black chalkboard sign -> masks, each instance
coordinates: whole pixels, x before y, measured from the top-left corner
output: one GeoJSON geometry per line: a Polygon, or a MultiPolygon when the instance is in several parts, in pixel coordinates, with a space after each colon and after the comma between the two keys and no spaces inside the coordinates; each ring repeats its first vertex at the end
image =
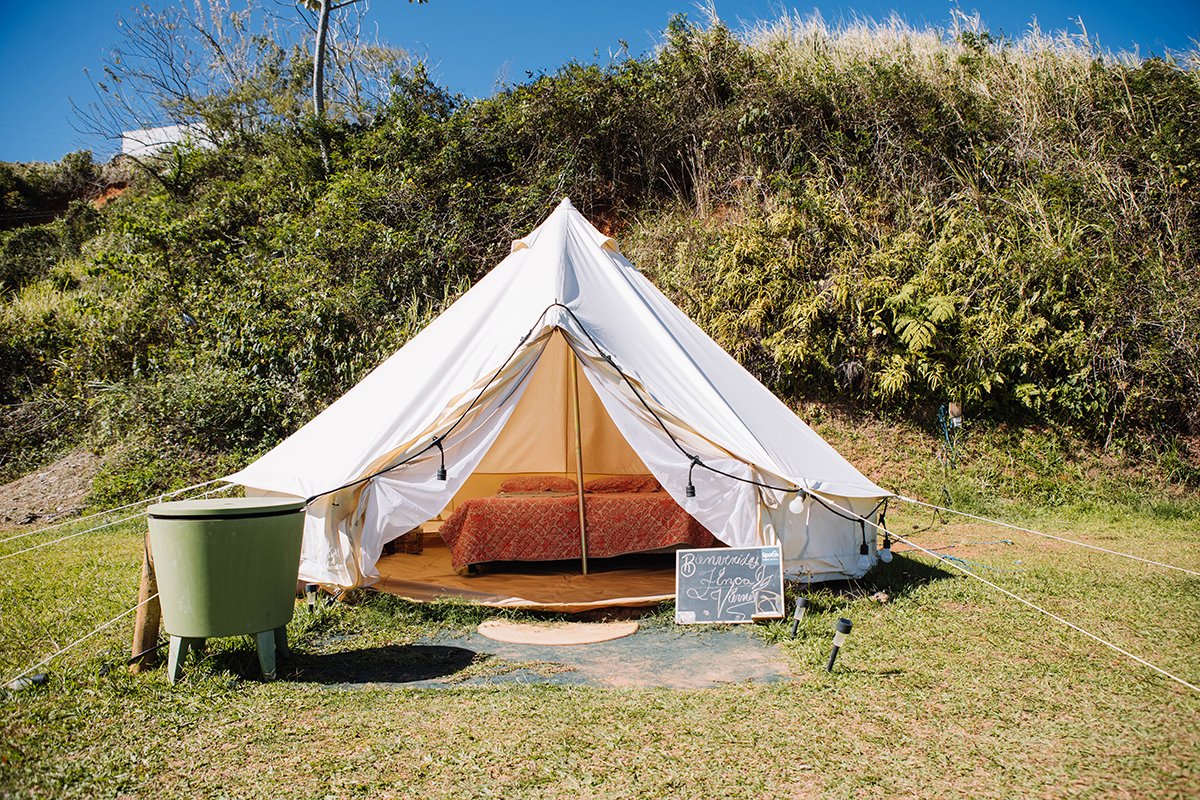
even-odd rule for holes
{"type": "Polygon", "coordinates": [[[748,623],[759,619],[780,618],[784,616],[783,576],[780,546],[732,548],[684,549],[676,551],[676,624],[715,623],[748,623]]]}

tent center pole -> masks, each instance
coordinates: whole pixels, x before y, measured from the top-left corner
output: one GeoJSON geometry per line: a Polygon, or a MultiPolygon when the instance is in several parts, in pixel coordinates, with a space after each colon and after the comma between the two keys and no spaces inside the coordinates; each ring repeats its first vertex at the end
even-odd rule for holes
{"type": "Polygon", "coordinates": [[[580,523],[582,575],[588,575],[588,560],[585,505],[584,492],[584,479],[581,428],[578,377],[578,358],[571,349],[572,358],[571,369],[571,381],[573,401],[577,481],[580,523]]]}

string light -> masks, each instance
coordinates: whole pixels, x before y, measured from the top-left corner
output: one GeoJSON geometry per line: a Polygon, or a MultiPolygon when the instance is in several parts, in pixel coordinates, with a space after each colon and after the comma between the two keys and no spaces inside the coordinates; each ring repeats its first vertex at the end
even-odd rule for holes
{"type": "Polygon", "coordinates": [[[871,561],[869,553],[869,549],[866,540],[865,527],[865,523],[861,521],[859,522],[862,533],[862,539],[859,550],[858,565],[858,570],[863,573],[867,572],[871,566],[871,561]]]}
{"type": "Polygon", "coordinates": [[[437,437],[432,441],[439,451],[440,457],[440,465],[436,475],[438,481],[447,481],[447,471],[445,465],[445,455],[442,443],[442,437],[437,437]]]}
{"type": "Polygon", "coordinates": [[[704,466],[698,456],[691,456],[691,463],[689,467],[688,480],[685,490],[685,509],[689,512],[695,512],[698,508],[698,503],[696,500],[696,492],[693,480],[693,470],[698,465],[704,466]]]}
{"type": "Polygon", "coordinates": [[[807,498],[807,493],[802,489],[798,489],[796,492],[796,497],[791,500],[789,504],[789,510],[794,514],[799,514],[803,512],[807,498]]]}
{"type": "Polygon", "coordinates": [[[877,530],[882,529],[884,532],[884,540],[881,548],[878,554],[881,561],[886,564],[891,563],[893,556],[892,549],[892,544],[886,524],[886,500],[883,506],[883,511],[879,514],[877,523],[876,524],[877,530]]]}
{"type": "Polygon", "coordinates": [[[688,480],[685,491],[685,496],[689,498],[696,498],[696,493],[693,481],[693,470],[698,465],[703,466],[703,464],[698,456],[692,456],[688,474],[688,480]]]}

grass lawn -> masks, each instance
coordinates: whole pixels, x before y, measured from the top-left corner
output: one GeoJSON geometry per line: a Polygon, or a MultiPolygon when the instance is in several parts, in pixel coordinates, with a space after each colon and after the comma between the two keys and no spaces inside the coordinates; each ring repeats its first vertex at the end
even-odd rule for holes
{"type": "MultiPolygon", "coordinates": [[[[50,685],[1,697],[0,795],[16,797],[664,797],[836,797],[1199,796],[1200,790],[1200,696],[973,581],[914,554],[900,554],[859,585],[812,593],[813,611],[793,642],[784,623],[759,627],[795,672],[791,683],[693,690],[592,688],[521,685],[430,690],[382,687],[357,690],[301,681],[259,682],[250,638],[218,639],[178,686],[170,687],[162,669],[134,677],[123,668],[133,620],[128,619],[50,665],[50,685]],[[854,631],[831,676],[822,671],[833,621],[840,615],[854,619],[854,631]],[[892,596],[885,605],[867,598],[881,588],[892,596]]],[[[989,578],[1192,681],[1200,679],[1200,579],[1011,532],[955,523],[914,534],[924,546],[946,546],[989,578]]],[[[0,601],[0,665],[4,679],[135,603],[140,531],[131,523],[6,561],[0,601]]],[[[339,604],[314,617],[300,607],[290,629],[296,648],[303,653],[372,652],[441,631],[466,629],[494,612],[451,604],[418,606],[368,592],[357,604],[339,604]]],[[[1043,528],[1189,567],[1200,565],[1200,517],[1192,504],[1156,505],[1136,514],[1116,507],[1066,515],[1043,510],[1031,516],[1043,528]]],[[[929,515],[910,511],[889,517],[901,533],[926,524],[929,515]]],[[[505,669],[495,661],[469,665],[467,672],[505,669]]],[[[647,624],[670,624],[661,612],[647,624]]]]}

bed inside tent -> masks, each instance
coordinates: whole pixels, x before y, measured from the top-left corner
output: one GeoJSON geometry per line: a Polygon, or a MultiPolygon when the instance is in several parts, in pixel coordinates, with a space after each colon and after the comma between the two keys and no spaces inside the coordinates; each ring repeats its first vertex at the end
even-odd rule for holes
{"type": "Polygon", "coordinates": [[[560,331],[555,331],[538,359],[521,400],[491,448],[442,512],[420,526],[421,552],[406,552],[403,533],[376,564],[382,579],[373,588],[419,601],[450,596],[490,605],[573,612],[608,606],[644,606],[670,599],[674,593],[674,550],[680,547],[724,546],[650,477],[650,471],[615,426],[560,331]]]}

